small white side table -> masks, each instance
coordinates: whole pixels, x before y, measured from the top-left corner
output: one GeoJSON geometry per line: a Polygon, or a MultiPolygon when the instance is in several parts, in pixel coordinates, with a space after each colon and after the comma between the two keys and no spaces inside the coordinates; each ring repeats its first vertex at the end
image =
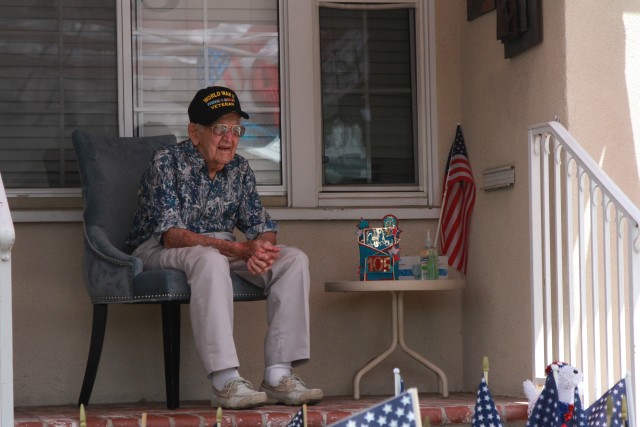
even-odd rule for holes
{"type": "Polygon", "coordinates": [[[403,297],[405,292],[416,291],[438,291],[455,290],[463,288],[465,284],[465,279],[443,279],[439,280],[389,280],[367,281],[349,281],[325,282],[325,291],[330,292],[378,292],[385,291],[391,293],[392,317],[392,342],[389,348],[370,361],[355,374],[353,381],[354,399],[358,400],[360,396],[360,381],[363,376],[395,351],[398,345],[403,351],[434,372],[439,377],[443,397],[447,398],[449,394],[447,377],[443,370],[410,348],[406,343],[404,338],[403,297]]]}

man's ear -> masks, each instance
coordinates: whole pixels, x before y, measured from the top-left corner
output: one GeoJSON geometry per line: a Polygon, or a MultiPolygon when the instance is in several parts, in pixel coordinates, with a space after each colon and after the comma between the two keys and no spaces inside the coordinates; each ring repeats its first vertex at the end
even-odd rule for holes
{"type": "Polygon", "coordinates": [[[199,144],[199,135],[200,137],[199,129],[198,125],[194,123],[189,123],[188,128],[188,135],[195,147],[199,144]]]}

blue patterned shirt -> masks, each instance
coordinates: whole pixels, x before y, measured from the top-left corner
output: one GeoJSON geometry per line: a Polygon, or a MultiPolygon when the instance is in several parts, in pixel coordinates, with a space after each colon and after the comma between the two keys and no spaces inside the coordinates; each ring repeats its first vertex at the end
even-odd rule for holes
{"type": "Polygon", "coordinates": [[[214,180],[210,179],[205,161],[189,139],[180,143],[158,149],[154,154],[152,162],[142,177],[133,224],[127,243],[134,248],[153,236],[159,239],[163,233],[172,228],[186,229],[197,233],[220,232],[233,232],[236,227],[249,239],[254,239],[260,234],[266,232],[277,232],[278,227],[261,204],[257,190],[255,176],[246,159],[236,154],[230,163],[215,175],[214,180]]]}

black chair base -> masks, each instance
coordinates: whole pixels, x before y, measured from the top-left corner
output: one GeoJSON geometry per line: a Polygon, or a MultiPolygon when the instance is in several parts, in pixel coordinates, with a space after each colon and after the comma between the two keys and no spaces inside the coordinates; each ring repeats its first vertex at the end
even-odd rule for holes
{"type": "Polygon", "coordinates": [[[163,344],[164,350],[165,380],[167,405],[168,409],[177,409],[179,406],[179,375],[180,353],[180,302],[176,301],[162,303],[163,344]]]}
{"type": "MultiPolygon", "coordinates": [[[[161,302],[162,312],[163,338],[166,394],[167,409],[179,409],[179,375],[180,353],[180,301],[175,301],[161,302]]],[[[78,405],[88,406],[95,380],[101,356],[105,336],[108,304],[94,304],[92,329],[89,353],[78,405]]]]}
{"type": "Polygon", "coordinates": [[[104,339],[106,329],[107,313],[108,304],[94,304],[92,329],[89,353],[84,377],[80,395],[77,405],[81,405],[87,406],[92,392],[100,360],[104,339]]]}

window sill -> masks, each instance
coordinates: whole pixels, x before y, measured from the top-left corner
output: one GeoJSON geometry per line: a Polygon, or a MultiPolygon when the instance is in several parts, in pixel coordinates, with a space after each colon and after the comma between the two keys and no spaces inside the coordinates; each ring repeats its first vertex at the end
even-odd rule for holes
{"type": "Polygon", "coordinates": [[[79,196],[61,197],[33,196],[21,196],[23,195],[13,196],[9,193],[7,200],[10,208],[12,211],[29,210],[37,211],[42,210],[83,210],[83,199],[79,196]]]}
{"type": "MultiPolygon", "coordinates": [[[[438,219],[440,212],[440,208],[410,207],[390,207],[352,208],[286,208],[278,207],[268,208],[270,214],[275,220],[284,221],[314,221],[337,220],[358,220],[362,218],[381,218],[388,214],[392,214],[401,220],[420,219],[438,219]]],[[[61,222],[83,222],[83,209],[11,209],[11,215],[14,223],[61,222]]]]}
{"type": "Polygon", "coordinates": [[[63,196],[12,194],[9,189],[7,199],[12,219],[14,223],[25,222],[82,222],[83,202],[80,196],[67,195],[63,196]]]}
{"type": "MultiPolygon", "coordinates": [[[[370,200],[365,197],[360,200],[359,206],[324,206],[312,208],[286,208],[286,196],[262,196],[263,203],[275,220],[286,221],[358,220],[362,218],[381,218],[389,213],[401,220],[414,219],[438,219],[440,212],[440,208],[423,206],[418,204],[401,206],[398,200],[389,199],[389,206],[380,206],[379,201],[370,200]]],[[[66,194],[62,196],[40,195],[28,195],[17,194],[8,196],[8,201],[13,223],[46,222],[83,222],[83,202],[80,195],[74,196],[66,194]]]]}
{"type": "Polygon", "coordinates": [[[274,219],[282,221],[327,220],[358,220],[362,218],[372,219],[381,218],[389,214],[396,216],[399,220],[422,219],[439,219],[440,207],[431,207],[417,206],[405,207],[389,206],[387,207],[334,207],[304,208],[269,208],[269,212],[274,219]]]}

